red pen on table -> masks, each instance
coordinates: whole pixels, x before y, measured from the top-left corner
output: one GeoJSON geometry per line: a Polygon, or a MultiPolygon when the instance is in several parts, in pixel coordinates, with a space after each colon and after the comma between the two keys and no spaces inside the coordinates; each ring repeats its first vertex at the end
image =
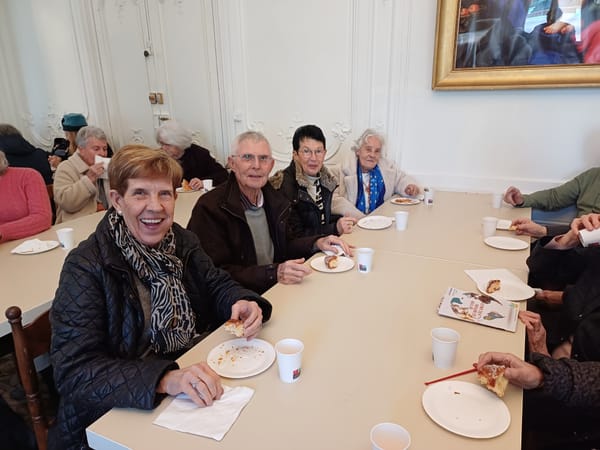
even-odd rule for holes
{"type": "Polygon", "coordinates": [[[473,368],[456,373],[440,378],[434,380],[428,381],[423,384],[428,385],[438,382],[453,378],[464,375],[470,373],[476,372],[477,368],[476,363],[473,363],[473,368]]]}

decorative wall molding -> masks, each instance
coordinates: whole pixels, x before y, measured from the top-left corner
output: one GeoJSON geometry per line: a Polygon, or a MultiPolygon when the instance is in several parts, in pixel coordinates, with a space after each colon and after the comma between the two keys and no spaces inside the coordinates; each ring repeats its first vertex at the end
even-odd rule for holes
{"type": "MultiPolygon", "coordinates": [[[[80,111],[88,118],[88,122],[102,128],[109,138],[113,147],[117,148],[121,147],[121,131],[119,125],[119,106],[116,100],[116,88],[112,74],[112,66],[109,47],[106,37],[108,31],[103,15],[105,0],[93,1],[70,0],[76,44],[78,51],[77,56],[81,70],[85,96],[88,111],[80,111]]],[[[127,1],[121,0],[118,4],[120,9],[127,7],[127,1]]]]}

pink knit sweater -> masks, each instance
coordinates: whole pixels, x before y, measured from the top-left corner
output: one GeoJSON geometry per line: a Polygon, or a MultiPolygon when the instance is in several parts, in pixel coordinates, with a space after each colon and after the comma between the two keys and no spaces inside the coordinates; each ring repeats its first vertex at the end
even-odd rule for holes
{"type": "Polygon", "coordinates": [[[28,168],[9,167],[4,174],[0,176],[0,242],[23,238],[36,234],[51,227],[52,215],[48,193],[42,177],[36,170],[28,168]]]}

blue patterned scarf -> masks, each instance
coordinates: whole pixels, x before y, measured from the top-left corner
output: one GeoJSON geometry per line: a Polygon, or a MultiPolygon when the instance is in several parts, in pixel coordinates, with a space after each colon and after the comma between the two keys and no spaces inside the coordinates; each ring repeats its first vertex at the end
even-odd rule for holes
{"type": "Polygon", "coordinates": [[[362,212],[366,214],[374,210],[384,202],[385,190],[385,184],[380,170],[377,164],[369,173],[369,205],[366,204],[366,197],[364,192],[363,173],[360,164],[357,162],[358,197],[357,195],[356,207],[362,212]]]}

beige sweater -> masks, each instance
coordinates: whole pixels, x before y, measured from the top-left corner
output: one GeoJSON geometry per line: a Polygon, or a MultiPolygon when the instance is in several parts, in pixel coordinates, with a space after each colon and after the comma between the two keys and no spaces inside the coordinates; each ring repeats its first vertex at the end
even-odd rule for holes
{"type": "MultiPolygon", "coordinates": [[[[96,183],[94,183],[85,175],[89,167],[83,160],[78,151],[68,159],[59,164],[54,177],[54,199],[56,206],[56,224],[61,223],[79,217],[91,214],[97,212],[98,190],[96,183]]],[[[109,192],[110,187],[107,179],[98,179],[97,183],[102,182],[107,196],[109,192]]]]}

